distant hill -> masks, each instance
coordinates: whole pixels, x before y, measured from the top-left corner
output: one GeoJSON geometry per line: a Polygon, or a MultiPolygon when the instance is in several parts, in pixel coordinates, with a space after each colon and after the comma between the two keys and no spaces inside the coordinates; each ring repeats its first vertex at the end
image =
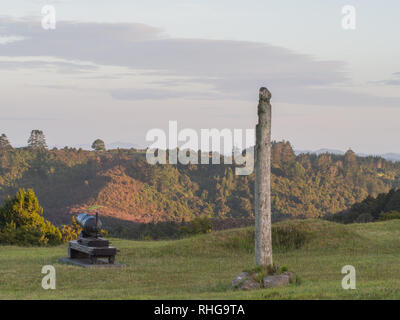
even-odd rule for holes
{"type": "Polygon", "coordinates": [[[394,153],[387,153],[382,155],[380,155],[384,158],[388,160],[395,161],[400,161],[400,154],[394,153]]]}
{"type": "Polygon", "coordinates": [[[319,149],[314,151],[310,150],[294,150],[295,154],[297,155],[301,154],[305,154],[309,153],[310,154],[314,154],[319,155],[323,153],[328,153],[333,154],[344,155],[345,153],[344,151],[335,149],[319,149]]]}
{"type": "MultiPolygon", "coordinates": [[[[326,153],[341,155],[345,155],[345,151],[334,149],[319,149],[314,151],[310,150],[296,150],[294,151],[296,155],[303,154],[308,154],[306,153],[319,155],[321,154],[326,153]]],[[[357,156],[362,157],[374,156],[381,157],[387,160],[392,161],[400,161],[400,154],[396,153],[389,153],[381,154],[373,155],[375,154],[356,153],[357,156]]]]}
{"type": "MultiPolygon", "coordinates": [[[[0,200],[6,199],[10,195],[14,195],[19,188],[33,188],[45,210],[45,217],[55,223],[70,222],[71,214],[85,210],[94,205],[100,205],[100,214],[110,218],[134,222],[187,221],[199,215],[207,215],[218,219],[231,218],[254,218],[254,175],[237,177],[234,173],[235,165],[149,165],[145,159],[145,153],[132,149],[111,150],[106,152],[98,152],[68,148],[41,151],[23,148],[0,151],[0,200]]],[[[317,217],[345,210],[355,203],[363,200],[369,195],[375,196],[400,186],[400,163],[394,163],[379,157],[358,157],[350,150],[343,155],[327,154],[300,154],[296,156],[289,142],[279,142],[272,145],[272,208],[274,217],[317,217]]]]}

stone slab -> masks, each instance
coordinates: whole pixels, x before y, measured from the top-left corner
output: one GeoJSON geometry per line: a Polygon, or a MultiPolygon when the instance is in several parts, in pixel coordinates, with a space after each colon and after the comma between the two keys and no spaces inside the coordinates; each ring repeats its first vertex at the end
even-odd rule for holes
{"type": "Polygon", "coordinates": [[[124,265],[119,263],[117,263],[109,264],[107,260],[105,258],[104,260],[99,258],[97,263],[92,265],[90,259],[83,259],[85,258],[77,259],[73,259],[66,257],[63,258],[60,258],[59,261],[66,264],[70,264],[88,268],[117,268],[124,267],[124,265]]]}
{"type": "Polygon", "coordinates": [[[268,288],[280,286],[284,286],[289,284],[290,280],[290,279],[289,275],[285,275],[283,274],[281,275],[269,275],[263,278],[263,286],[264,288],[268,288]]]}

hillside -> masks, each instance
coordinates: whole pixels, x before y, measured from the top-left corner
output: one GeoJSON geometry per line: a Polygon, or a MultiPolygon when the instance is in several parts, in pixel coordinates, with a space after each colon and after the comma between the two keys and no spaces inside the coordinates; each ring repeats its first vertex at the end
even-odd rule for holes
{"type": "MultiPolygon", "coordinates": [[[[34,189],[44,210],[45,217],[56,223],[70,223],[70,214],[98,205],[101,215],[133,222],[187,221],[198,215],[206,215],[218,218],[251,218],[253,214],[254,175],[246,176],[234,176],[234,165],[160,165],[152,166],[147,163],[143,151],[133,149],[102,152],[79,150],[70,148],[46,150],[38,150],[26,148],[0,150],[0,201],[15,193],[20,187],[34,189]]],[[[376,157],[358,157],[350,150],[344,155],[316,154],[301,154],[296,156],[288,142],[273,143],[272,154],[272,208],[274,217],[317,217],[348,209],[353,204],[363,200],[369,195],[375,196],[400,185],[400,163],[395,163],[376,157]]]]}
{"type": "Polygon", "coordinates": [[[393,189],[386,193],[382,193],[375,197],[369,196],[362,201],[354,204],[348,209],[326,217],[330,220],[345,223],[362,222],[368,222],[380,220],[387,220],[391,218],[400,218],[400,189],[393,189]]]}
{"type": "Polygon", "coordinates": [[[230,290],[229,284],[233,277],[243,270],[251,268],[253,264],[253,232],[251,228],[222,231],[175,241],[134,241],[114,239],[112,243],[120,249],[117,260],[125,264],[123,269],[99,269],[93,270],[58,263],[58,259],[66,255],[67,249],[66,245],[47,248],[28,248],[9,246],[2,246],[0,252],[0,268],[2,272],[0,284],[0,299],[200,299],[400,299],[400,286],[398,256],[400,248],[400,220],[363,224],[344,225],[320,220],[291,220],[273,225],[274,248],[274,262],[279,265],[286,265],[297,274],[301,281],[300,285],[290,285],[286,287],[259,290],[248,292],[230,290]],[[42,275],[40,271],[43,265],[55,265],[57,279],[57,290],[43,290],[41,286],[42,275]],[[342,290],[341,283],[344,276],[340,270],[346,265],[353,265],[356,269],[356,290],[342,290]],[[304,239],[295,246],[291,245],[293,239],[284,236],[288,230],[304,239]]]}

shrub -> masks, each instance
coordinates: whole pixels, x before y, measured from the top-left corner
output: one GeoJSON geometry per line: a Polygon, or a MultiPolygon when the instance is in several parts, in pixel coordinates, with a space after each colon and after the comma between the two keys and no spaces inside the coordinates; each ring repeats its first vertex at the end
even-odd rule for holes
{"type": "Polygon", "coordinates": [[[30,245],[46,246],[47,245],[56,245],[61,243],[62,237],[61,231],[55,226],[43,218],[43,209],[39,204],[37,197],[32,189],[20,189],[14,197],[6,200],[4,204],[0,209],[0,243],[5,244],[30,245]]]}
{"type": "Polygon", "coordinates": [[[379,220],[382,221],[390,220],[395,219],[400,219],[400,212],[396,211],[392,211],[388,212],[382,212],[379,216],[379,220]]]}
{"type": "Polygon", "coordinates": [[[109,232],[107,230],[103,229],[101,229],[100,232],[100,236],[106,238],[104,237],[108,237],[109,236],[109,232]]]}
{"type": "Polygon", "coordinates": [[[303,246],[307,239],[307,233],[301,229],[297,226],[292,224],[278,224],[276,225],[272,225],[272,240],[273,248],[277,248],[285,250],[297,249],[303,246]]]}
{"type": "MultiPolygon", "coordinates": [[[[285,222],[272,225],[272,245],[273,251],[277,251],[279,252],[300,249],[307,241],[311,240],[312,236],[310,232],[303,229],[302,226],[296,223],[285,222]]],[[[243,251],[250,253],[254,253],[254,249],[255,237],[254,228],[247,228],[230,234],[223,241],[223,246],[230,249],[243,251]]]]}
{"type": "Polygon", "coordinates": [[[265,277],[269,275],[274,275],[283,274],[284,272],[288,272],[288,267],[286,266],[282,266],[280,267],[274,264],[272,265],[265,266],[261,265],[257,265],[251,269],[244,270],[244,272],[246,272],[250,273],[253,279],[258,282],[262,285],[263,279],[265,277]]]}
{"type": "Polygon", "coordinates": [[[153,239],[151,240],[172,239],[176,239],[181,236],[180,231],[181,224],[176,222],[171,221],[143,223],[132,223],[124,221],[125,222],[118,221],[118,224],[113,226],[108,224],[109,228],[108,229],[110,236],[121,238],[140,240],[153,239]]]}
{"type": "Polygon", "coordinates": [[[281,266],[279,272],[281,274],[288,271],[288,267],[286,266],[281,266]]]}
{"type": "MultiPolygon", "coordinates": [[[[73,216],[72,219],[72,224],[70,225],[63,225],[62,229],[61,230],[62,238],[62,242],[65,243],[69,241],[78,239],[79,236],[82,230],[82,228],[77,222],[75,216],[73,216]]],[[[100,232],[100,236],[102,237],[106,237],[109,235],[108,234],[107,230],[101,228],[100,232]]]]}
{"type": "Polygon", "coordinates": [[[181,226],[179,229],[180,234],[184,236],[186,235],[190,235],[203,234],[208,233],[212,231],[212,222],[210,218],[206,216],[202,217],[197,217],[192,220],[189,224],[181,226]]]}
{"type": "Polygon", "coordinates": [[[373,216],[369,213],[364,213],[360,214],[356,219],[355,222],[360,223],[365,223],[372,222],[374,220],[373,216]]]}
{"type": "Polygon", "coordinates": [[[72,225],[64,225],[61,230],[62,238],[62,242],[65,243],[69,241],[78,239],[78,237],[80,233],[82,230],[81,226],[76,222],[76,219],[74,215],[72,218],[72,225]]]}

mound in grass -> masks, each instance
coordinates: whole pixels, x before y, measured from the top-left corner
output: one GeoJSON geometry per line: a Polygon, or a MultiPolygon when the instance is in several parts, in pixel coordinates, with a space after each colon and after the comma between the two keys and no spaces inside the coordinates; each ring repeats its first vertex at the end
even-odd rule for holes
{"type": "MultiPolygon", "coordinates": [[[[345,248],[347,243],[362,243],[366,240],[357,232],[345,225],[327,221],[314,219],[307,219],[305,220],[289,220],[278,223],[272,225],[272,234],[273,248],[274,252],[285,252],[302,249],[306,250],[315,249],[327,250],[332,249],[345,248]]],[[[158,247],[157,255],[175,255],[179,256],[196,255],[200,256],[205,255],[217,256],[224,252],[230,251],[238,254],[245,253],[254,254],[254,227],[226,230],[203,235],[196,236],[176,241],[168,241],[162,246],[158,247]]]]}
{"type": "MultiPolygon", "coordinates": [[[[334,249],[349,241],[363,241],[360,235],[344,225],[320,220],[308,219],[306,220],[290,220],[274,224],[272,227],[272,239],[274,251],[282,252],[304,248],[309,248],[334,249]]],[[[251,253],[254,251],[254,228],[245,228],[247,229],[233,230],[211,234],[209,241],[214,244],[228,249],[244,251],[251,253]]]]}

